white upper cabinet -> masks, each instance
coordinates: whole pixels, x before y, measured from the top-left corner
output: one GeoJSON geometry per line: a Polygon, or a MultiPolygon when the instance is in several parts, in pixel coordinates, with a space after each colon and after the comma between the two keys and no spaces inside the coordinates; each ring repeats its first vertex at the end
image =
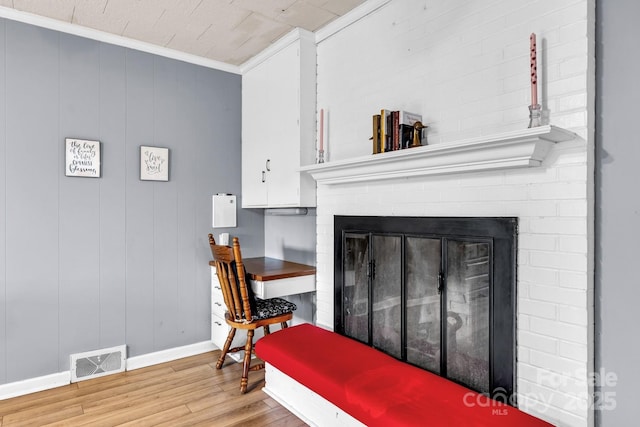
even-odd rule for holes
{"type": "Polygon", "coordinates": [[[315,182],[307,173],[300,172],[300,167],[314,164],[316,156],[315,138],[316,70],[316,52],[314,34],[297,28],[248,63],[243,71],[242,98],[242,206],[246,208],[290,207],[314,207],[316,203],[315,182]]]}

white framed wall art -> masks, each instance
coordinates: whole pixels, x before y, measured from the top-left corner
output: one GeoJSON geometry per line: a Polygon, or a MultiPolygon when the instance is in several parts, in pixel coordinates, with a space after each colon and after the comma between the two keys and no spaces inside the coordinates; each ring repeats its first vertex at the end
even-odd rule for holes
{"type": "Polygon", "coordinates": [[[75,177],[90,177],[99,178],[101,175],[101,164],[100,141],[85,140],[70,138],[65,138],[65,175],[75,177]]]}
{"type": "Polygon", "coordinates": [[[167,148],[146,146],[140,146],[140,180],[163,181],[169,181],[169,149],[167,148]]]}

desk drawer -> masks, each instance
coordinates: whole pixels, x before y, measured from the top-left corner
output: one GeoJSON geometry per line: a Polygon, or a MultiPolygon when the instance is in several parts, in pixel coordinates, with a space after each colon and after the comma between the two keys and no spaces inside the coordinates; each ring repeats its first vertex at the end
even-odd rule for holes
{"type": "MultiPolygon", "coordinates": [[[[224,319],[216,316],[212,315],[212,325],[211,338],[214,345],[220,349],[222,349],[227,338],[230,328],[224,319]]],[[[246,332],[241,330],[237,330],[231,347],[243,346],[246,341],[246,332]]]]}
{"type": "Polygon", "coordinates": [[[315,275],[307,275],[302,276],[266,281],[252,280],[251,283],[252,288],[256,297],[263,299],[298,294],[315,291],[315,275]]]}
{"type": "Polygon", "coordinates": [[[223,301],[222,300],[222,296],[220,296],[220,300],[214,297],[212,301],[211,311],[212,315],[219,317],[222,319],[224,319],[226,311],[226,307],[223,301]]]}
{"type": "MultiPolygon", "coordinates": [[[[211,339],[214,345],[220,349],[222,349],[227,338],[230,328],[224,319],[216,316],[212,315],[211,332],[211,339]]],[[[246,331],[244,330],[237,329],[231,347],[245,346],[246,341],[246,331]]],[[[263,328],[255,329],[253,341],[255,345],[256,341],[264,336],[263,328]]],[[[279,325],[277,326],[272,326],[270,331],[275,331],[280,329],[279,325]]]]}

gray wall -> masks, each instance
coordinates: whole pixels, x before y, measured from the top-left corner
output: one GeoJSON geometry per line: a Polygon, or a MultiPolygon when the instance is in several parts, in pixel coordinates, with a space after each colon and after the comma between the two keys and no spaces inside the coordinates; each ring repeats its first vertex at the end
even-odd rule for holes
{"type": "Polygon", "coordinates": [[[596,164],[596,351],[596,371],[616,374],[617,380],[600,378],[600,394],[597,398],[603,407],[597,414],[598,425],[609,426],[631,425],[637,422],[637,388],[640,383],[640,369],[638,363],[640,352],[640,342],[637,337],[638,309],[640,298],[640,281],[635,270],[638,264],[640,233],[640,141],[638,128],[640,91],[640,58],[638,54],[640,3],[636,0],[618,0],[614,1],[597,1],[597,33],[596,164]]]}
{"type": "Polygon", "coordinates": [[[274,258],[285,259],[294,262],[316,266],[316,208],[309,208],[307,215],[265,215],[265,256],[274,258]]]}
{"type": "MultiPolygon", "coordinates": [[[[69,370],[69,354],[126,343],[130,357],[210,339],[210,253],[205,236],[211,229],[211,195],[218,192],[240,194],[240,164],[241,76],[6,20],[0,21],[0,384],[69,370]],[[102,178],[65,177],[64,172],[64,137],[91,139],[102,141],[102,178]],[[170,182],[139,181],[139,145],[154,145],[170,148],[170,182]]],[[[246,256],[258,256],[264,253],[264,225],[262,211],[238,210],[238,228],[224,230],[240,237],[246,256]]]]}
{"type": "MultiPolygon", "coordinates": [[[[316,208],[310,208],[307,215],[279,216],[265,215],[265,256],[315,266],[316,262],[316,208]]],[[[285,298],[296,304],[298,308],[294,314],[293,324],[305,322],[315,323],[316,317],[316,300],[315,293],[306,293],[304,294],[291,295],[285,298]]]]}

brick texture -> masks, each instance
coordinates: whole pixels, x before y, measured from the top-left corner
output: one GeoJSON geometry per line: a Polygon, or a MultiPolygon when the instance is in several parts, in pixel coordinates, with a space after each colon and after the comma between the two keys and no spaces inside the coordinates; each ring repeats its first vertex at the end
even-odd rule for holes
{"type": "Polygon", "coordinates": [[[317,187],[318,324],[333,327],[333,215],[485,216],[518,216],[520,228],[518,259],[518,370],[517,387],[521,409],[561,426],[593,426],[589,383],[585,380],[593,365],[592,325],[593,321],[592,293],[593,237],[590,178],[593,140],[591,127],[590,82],[594,81],[589,38],[593,34],[588,18],[594,0],[563,1],[545,0],[534,2],[522,0],[432,2],[421,0],[392,1],[318,44],[318,107],[327,110],[331,118],[325,143],[329,161],[371,154],[371,116],[382,108],[407,110],[421,113],[428,127],[428,144],[437,144],[527,127],[530,98],[529,69],[529,33],[536,32],[538,41],[539,96],[547,122],[577,132],[578,140],[555,145],[541,168],[411,178],[317,187]],[[554,386],[541,382],[551,377],[564,379],[554,386]]]}

